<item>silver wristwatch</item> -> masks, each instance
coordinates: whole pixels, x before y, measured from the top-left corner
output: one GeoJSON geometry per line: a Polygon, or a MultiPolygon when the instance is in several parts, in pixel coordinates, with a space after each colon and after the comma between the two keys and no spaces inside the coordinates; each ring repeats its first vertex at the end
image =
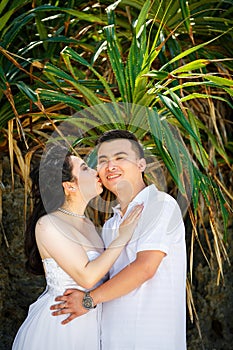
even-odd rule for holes
{"type": "Polygon", "coordinates": [[[82,305],[85,309],[90,310],[96,308],[96,305],[94,305],[94,302],[91,296],[90,297],[90,292],[85,292],[84,295],[82,302],[82,305]]]}

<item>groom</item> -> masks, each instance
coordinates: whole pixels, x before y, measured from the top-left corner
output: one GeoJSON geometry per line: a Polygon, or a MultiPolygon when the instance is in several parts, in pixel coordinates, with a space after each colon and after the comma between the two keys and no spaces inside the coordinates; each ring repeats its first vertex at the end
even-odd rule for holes
{"type": "Polygon", "coordinates": [[[111,269],[109,280],[86,295],[82,292],[75,290],[67,290],[64,296],[58,297],[56,301],[66,302],[66,308],[60,309],[63,304],[54,305],[50,309],[57,310],[54,315],[71,314],[63,323],[66,323],[85,313],[99,303],[103,303],[102,326],[102,333],[101,338],[102,350],[142,350],[186,350],[185,323],[185,305],[186,265],[185,230],[180,210],[176,201],[169,195],[158,190],[154,185],[146,186],[142,176],[146,166],[142,148],[135,136],[130,132],[123,130],[112,130],[102,135],[98,142],[98,172],[104,186],[116,195],[119,205],[114,210],[113,216],[103,226],[103,239],[107,248],[117,233],[119,225],[129,210],[137,203],[144,203],[144,209],[134,234],[131,240],[126,247],[111,269]],[[89,305],[86,305],[85,300],[89,300],[89,305]]]}

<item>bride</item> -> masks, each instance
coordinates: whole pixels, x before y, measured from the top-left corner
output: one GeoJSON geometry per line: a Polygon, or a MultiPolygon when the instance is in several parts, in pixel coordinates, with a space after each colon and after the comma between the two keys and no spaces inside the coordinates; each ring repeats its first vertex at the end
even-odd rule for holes
{"type": "Polygon", "coordinates": [[[43,294],[30,306],[27,318],[21,326],[14,340],[12,350],[37,350],[42,349],[55,350],[96,350],[100,349],[100,327],[101,305],[94,305],[88,291],[94,288],[104,280],[105,276],[131,237],[136,226],[142,210],[142,205],[136,206],[122,223],[120,227],[118,236],[105,251],[102,240],[96,231],[94,225],[84,214],[88,202],[103,191],[101,182],[96,171],[88,167],[82,159],[69,153],[64,153],[64,149],[56,145],[51,147],[42,158],[40,166],[32,172],[32,192],[34,200],[34,208],[26,230],[25,243],[27,259],[27,269],[36,274],[45,273],[47,285],[43,294]],[[62,317],[53,317],[49,308],[54,302],[55,296],[60,295],[68,288],[77,288],[86,292],[83,307],[90,311],[66,325],[61,325],[62,317]]]}

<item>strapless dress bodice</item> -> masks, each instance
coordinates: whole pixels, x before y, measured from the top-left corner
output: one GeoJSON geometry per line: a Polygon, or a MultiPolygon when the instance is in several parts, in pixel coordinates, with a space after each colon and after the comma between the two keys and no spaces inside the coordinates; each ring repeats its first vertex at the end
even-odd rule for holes
{"type": "MultiPolygon", "coordinates": [[[[75,288],[84,291],[85,289],[77,284],[56,262],[53,258],[47,258],[42,260],[44,267],[45,271],[45,275],[47,284],[47,289],[46,287],[47,292],[56,296],[63,294],[66,289],[75,288]]],[[[88,251],[87,254],[90,261],[95,259],[101,254],[95,251],[88,251]]],[[[102,279],[95,287],[96,287],[100,284],[104,282],[103,281],[102,279]]]]}
{"type": "MultiPolygon", "coordinates": [[[[82,290],[84,289],[77,285],[73,279],[58,265],[54,259],[50,258],[45,258],[43,262],[46,274],[47,285],[45,290],[34,303],[30,305],[28,315],[26,319],[18,331],[13,344],[12,350],[39,350],[43,349],[50,350],[62,350],[66,349],[73,350],[100,350],[100,329],[102,309],[101,303],[97,307],[84,315],[73,320],[65,326],[60,323],[69,315],[60,315],[56,317],[52,317],[50,308],[54,303],[55,297],[63,294],[67,288],[76,288],[82,290]]],[[[90,261],[96,259],[100,254],[95,251],[89,251],[87,254],[90,261]]]]}

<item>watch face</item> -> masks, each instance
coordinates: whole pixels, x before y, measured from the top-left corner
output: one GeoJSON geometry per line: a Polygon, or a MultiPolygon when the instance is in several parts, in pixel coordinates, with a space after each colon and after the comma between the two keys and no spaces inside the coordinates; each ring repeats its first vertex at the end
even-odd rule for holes
{"type": "Polygon", "coordinates": [[[88,309],[89,309],[93,308],[92,299],[91,297],[86,296],[83,301],[83,306],[88,309]]]}

